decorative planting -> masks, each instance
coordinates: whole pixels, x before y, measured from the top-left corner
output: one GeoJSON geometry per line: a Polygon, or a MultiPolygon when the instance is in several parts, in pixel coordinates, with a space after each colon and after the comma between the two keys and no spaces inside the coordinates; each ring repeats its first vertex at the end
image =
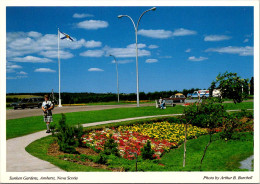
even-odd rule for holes
{"type": "MultiPolygon", "coordinates": [[[[139,124],[131,126],[120,126],[117,128],[106,128],[102,130],[94,130],[82,136],[82,143],[98,152],[103,151],[105,142],[110,136],[118,144],[118,148],[120,156],[129,160],[135,158],[134,153],[141,156],[141,149],[149,140],[151,144],[151,147],[154,151],[153,158],[158,159],[166,152],[170,150],[171,148],[176,147],[184,141],[185,135],[185,128],[184,124],[170,123],[166,121],[164,122],[159,122],[148,124],[139,124]]],[[[207,129],[199,128],[195,126],[188,125],[188,132],[187,137],[192,138],[196,137],[200,135],[207,134],[207,129]]]]}

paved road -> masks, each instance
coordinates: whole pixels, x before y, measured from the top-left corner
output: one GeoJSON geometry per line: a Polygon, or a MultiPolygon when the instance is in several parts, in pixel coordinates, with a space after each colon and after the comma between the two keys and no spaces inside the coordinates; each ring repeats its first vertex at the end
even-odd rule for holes
{"type": "MultiPolygon", "coordinates": [[[[136,107],[136,104],[126,104],[122,105],[98,105],[80,106],[71,106],[55,107],[54,111],[53,109],[53,114],[67,113],[70,112],[89,111],[100,110],[118,108],[123,108],[136,107]]],[[[14,119],[28,117],[34,116],[38,116],[43,115],[43,113],[41,109],[36,108],[34,109],[19,109],[15,110],[11,109],[6,110],[6,119],[14,119]]],[[[151,103],[147,103],[143,104],[140,104],[140,106],[155,106],[155,104],[151,103]]]]}

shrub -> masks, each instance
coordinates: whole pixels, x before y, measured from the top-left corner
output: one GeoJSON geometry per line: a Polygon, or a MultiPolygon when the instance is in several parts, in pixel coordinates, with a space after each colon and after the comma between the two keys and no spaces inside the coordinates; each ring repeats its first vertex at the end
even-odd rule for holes
{"type": "Polygon", "coordinates": [[[56,136],[58,139],[58,143],[60,150],[66,153],[77,153],[76,149],[74,148],[78,146],[78,141],[75,139],[74,134],[75,136],[75,131],[74,127],[68,126],[66,123],[66,118],[64,114],[62,114],[62,118],[59,122],[59,127],[58,127],[56,136]]]}
{"type": "Polygon", "coordinates": [[[79,124],[78,125],[77,127],[74,127],[74,134],[76,137],[76,141],[78,142],[78,146],[82,146],[82,139],[81,139],[83,134],[84,134],[83,126],[79,124]]]}
{"type": "Polygon", "coordinates": [[[118,144],[114,141],[116,140],[112,139],[112,135],[108,135],[110,136],[108,140],[107,139],[104,145],[104,149],[99,155],[95,161],[96,162],[102,164],[107,164],[109,156],[110,155],[114,155],[118,157],[120,157],[120,155],[117,146],[118,148],[118,144]]]}
{"type": "Polygon", "coordinates": [[[184,109],[184,116],[187,122],[193,123],[192,124],[192,125],[205,128],[214,128],[219,126],[222,124],[223,118],[227,114],[222,104],[215,104],[211,101],[207,101],[200,104],[195,104],[188,106],[184,109]]]}
{"type": "Polygon", "coordinates": [[[107,155],[102,152],[101,152],[98,157],[94,160],[94,162],[102,164],[107,164],[108,156],[110,155],[107,155]]]}
{"type": "Polygon", "coordinates": [[[235,130],[238,126],[238,119],[235,118],[231,116],[228,116],[223,122],[222,132],[220,133],[220,137],[223,139],[228,140],[232,139],[233,134],[235,131],[235,130]]]}
{"type": "Polygon", "coordinates": [[[253,112],[249,111],[244,110],[246,109],[241,109],[241,111],[239,112],[237,112],[230,115],[236,118],[240,119],[244,117],[252,119],[255,118],[253,116],[253,112]]]}
{"type": "Polygon", "coordinates": [[[114,141],[116,140],[112,139],[112,135],[110,133],[109,137],[110,136],[108,140],[106,141],[104,145],[104,149],[103,153],[107,155],[109,155],[114,154],[114,155],[119,157],[120,156],[117,146],[118,148],[118,144],[114,141]]]}
{"type": "Polygon", "coordinates": [[[151,146],[151,142],[148,140],[146,144],[145,144],[143,148],[141,148],[141,155],[144,160],[148,159],[150,160],[155,159],[154,155],[155,151],[153,150],[152,150],[151,146]]]}
{"type": "Polygon", "coordinates": [[[226,98],[233,99],[234,103],[241,103],[248,95],[248,79],[243,79],[238,76],[237,77],[237,73],[230,73],[226,72],[222,74],[221,73],[216,77],[216,81],[213,81],[210,88],[211,90],[216,89],[220,89],[222,98],[226,98]]]}

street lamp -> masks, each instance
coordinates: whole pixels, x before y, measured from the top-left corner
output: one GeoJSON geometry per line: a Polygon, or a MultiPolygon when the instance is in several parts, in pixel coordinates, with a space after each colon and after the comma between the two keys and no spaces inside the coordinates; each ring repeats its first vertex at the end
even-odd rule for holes
{"type": "Polygon", "coordinates": [[[138,20],[137,24],[135,25],[134,21],[133,20],[130,16],[126,15],[118,15],[118,18],[127,17],[132,21],[135,31],[136,43],[136,70],[137,86],[137,107],[139,107],[139,83],[138,68],[138,53],[137,38],[138,29],[139,23],[143,15],[147,12],[153,10],[153,11],[156,10],[156,7],[154,7],[152,8],[147,10],[142,13],[138,20]]]}
{"type": "Polygon", "coordinates": [[[114,58],[116,65],[117,79],[117,88],[118,100],[118,104],[119,102],[119,87],[118,74],[118,64],[116,60],[115,56],[110,54],[109,56],[112,56],[114,58]]]}

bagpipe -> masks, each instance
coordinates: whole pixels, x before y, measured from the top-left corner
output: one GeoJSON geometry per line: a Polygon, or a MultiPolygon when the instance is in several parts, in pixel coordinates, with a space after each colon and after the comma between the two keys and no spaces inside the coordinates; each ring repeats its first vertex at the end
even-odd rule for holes
{"type": "MultiPolygon", "coordinates": [[[[55,107],[56,99],[55,98],[53,90],[52,89],[51,95],[50,93],[49,99],[52,103],[53,106],[52,111],[55,107]]],[[[46,110],[48,111],[44,111],[44,116],[47,117],[47,116],[52,114],[50,109],[50,111],[46,110]]],[[[51,105],[47,104],[44,106],[44,109],[47,109],[51,107],[49,106],[51,105]]]]}
{"type": "Polygon", "coordinates": [[[51,101],[53,105],[53,108],[52,111],[55,107],[55,102],[56,102],[53,90],[53,88],[50,96],[50,101],[51,101]]]}

